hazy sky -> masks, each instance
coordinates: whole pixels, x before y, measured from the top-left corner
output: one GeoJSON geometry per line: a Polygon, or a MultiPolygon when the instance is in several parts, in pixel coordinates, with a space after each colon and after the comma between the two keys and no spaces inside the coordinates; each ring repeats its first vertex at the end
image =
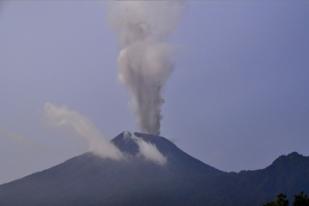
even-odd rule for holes
{"type": "MultiPolygon", "coordinates": [[[[168,137],[186,152],[209,164],[222,170],[235,171],[267,167],[278,155],[296,151],[308,156],[309,150],[309,1],[305,0],[269,0],[201,1],[188,1],[186,10],[176,32],[171,36],[170,41],[176,49],[175,58],[176,69],[168,83],[165,93],[166,101],[163,111],[162,136],[168,137]]],[[[119,49],[116,38],[106,19],[106,1],[3,1],[0,7],[0,179],[1,183],[50,167],[78,154],[85,152],[87,148],[84,142],[75,138],[73,133],[66,131],[47,127],[42,117],[44,102],[50,102],[67,106],[78,111],[94,122],[103,133],[110,138],[125,130],[135,130],[135,120],[129,108],[127,90],[117,81],[117,55],[119,49]]]]}

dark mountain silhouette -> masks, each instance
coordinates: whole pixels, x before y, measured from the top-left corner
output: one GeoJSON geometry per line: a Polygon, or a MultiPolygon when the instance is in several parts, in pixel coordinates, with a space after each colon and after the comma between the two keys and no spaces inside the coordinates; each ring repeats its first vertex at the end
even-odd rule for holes
{"type": "Polygon", "coordinates": [[[155,145],[158,149],[168,160],[166,164],[162,166],[145,160],[141,156],[137,155],[139,151],[136,142],[131,138],[126,138],[123,132],[111,141],[122,151],[129,155],[126,161],[115,161],[98,157],[91,153],[86,153],[49,169],[0,186],[0,205],[7,206],[101,206],[157,206],[161,205],[172,206],[205,206],[249,206],[260,205],[272,199],[277,193],[282,192],[290,196],[303,191],[309,193],[309,158],[295,153],[280,157],[265,169],[253,171],[243,171],[239,173],[227,173],[216,169],[196,159],[185,153],[168,140],[162,137],[136,133],[137,137],[155,145]]]}

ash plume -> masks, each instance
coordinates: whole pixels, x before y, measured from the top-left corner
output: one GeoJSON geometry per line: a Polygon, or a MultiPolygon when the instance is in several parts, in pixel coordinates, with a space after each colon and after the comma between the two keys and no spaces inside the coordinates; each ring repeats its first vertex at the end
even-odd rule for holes
{"type": "Polygon", "coordinates": [[[114,145],[104,137],[91,121],[78,112],[71,109],[65,106],[61,106],[48,102],[44,106],[44,114],[50,124],[59,127],[63,127],[68,128],[74,131],[81,137],[85,139],[89,146],[89,150],[93,153],[103,158],[108,158],[112,159],[117,160],[123,159],[124,157],[121,151],[114,145]]]}
{"type": "Polygon", "coordinates": [[[173,69],[173,65],[171,57],[171,47],[167,40],[167,38],[175,28],[183,10],[184,4],[183,0],[149,1],[114,1],[110,3],[110,20],[114,29],[117,33],[119,37],[121,50],[118,57],[119,73],[119,79],[128,89],[131,100],[130,102],[136,115],[138,125],[143,132],[158,135],[160,132],[160,124],[162,116],[161,109],[164,99],[162,96],[162,91],[173,69]]]}
{"type": "Polygon", "coordinates": [[[123,133],[125,138],[130,138],[137,144],[139,152],[137,155],[143,158],[147,161],[149,161],[157,164],[162,166],[166,164],[168,160],[167,159],[158,149],[155,144],[153,144],[144,140],[143,139],[138,137],[133,133],[127,131],[123,133]]]}
{"type": "Polygon", "coordinates": [[[167,159],[158,149],[155,145],[147,142],[141,139],[136,138],[136,141],[138,145],[139,149],[139,154],[146,159],[146,160],[151,161],[160,165],[162,165],[166,164],[167,160],[167,159]]]}
{"type": "MultiPolygon", "coordinates": [[[[126,154],[121,151],[99,131],[91,121],[84,116],[78,112],[71,109],[65,106],[58,105],[48,102],[44,106],[44,115],[46,119],[51,126],[61,127],[66,128],[75,132],[78,136],[82,138],[87,142],[89,147],[89,151],[98,156],[103,158],[107,158],[115,160],[126,160],[126,154]]],[[[135,141],[138,146],[139,150],[139,154],[138,155],[142,157],[147,161],[153,162],[160,165],[163,165],[167,162],[167,158],[158,150],[156,146],[141,139],[135,136],[128,132],[126,136],[131,138],[135,141]]]]}

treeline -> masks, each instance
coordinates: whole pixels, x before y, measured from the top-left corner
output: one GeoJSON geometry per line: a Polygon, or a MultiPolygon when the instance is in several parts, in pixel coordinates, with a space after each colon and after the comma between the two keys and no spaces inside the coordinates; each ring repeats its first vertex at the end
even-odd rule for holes
{"type": "MultiPolygon", "coordinates": [[[[286,195],[281,193],[279,194],[278,194],[276,198],[272,201],[265,204],[262,206],[290,206],[289,201],[286,195]]],[[[301,193],[294,196],[294,199],[292,203],[292,206],[309,206],[309,199],[308,195],[303,192],[301,192],[301,193]]]]}

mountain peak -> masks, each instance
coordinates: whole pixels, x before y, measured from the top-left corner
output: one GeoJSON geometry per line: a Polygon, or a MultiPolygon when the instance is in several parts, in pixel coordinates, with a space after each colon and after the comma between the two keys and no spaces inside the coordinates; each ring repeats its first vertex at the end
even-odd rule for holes
{"type": "Polygon", "coordinates": [[[286,155],[282,155],[280,156],[275,160],[273,162],[270,166],[271,167],[280,167],[278,168],[285,167],[291,167],[295,165],[301,165],[301,163],[307,160],[309,160],[309,157],[307,157],[296,152],[293,152],[286,155]]]}
{"type": "Polygon", "coordinates": [[[287,161],[291,161],[301,159],[306,158],[306,157],[296,152],[291,152],[293,153],[290,153],[286,155],[282,155],[277,158],[274,162],[287,161]]]}
{"type": "Polygon", "coordinates": [[[123,152],[135,156],[140,152],[137,142],[138,139],[142,139],[142,140],[155,146],[158,151],[167,159],[168,165],[169,167],[182,168],[182,170],[202,171],[205,173],[217,174],[221,174],[222,172],[194,158],[189,155],[180,149],[168,139],[160,136],[149,134],[142,133],[138,132],[130,133],[132,132],[124,131],[117,136],[111,141],[123,152]]]}
{"type": "Polygon", "coordinates": [[[158,150],[163,154],[165,154],[178,149],[179,150],[174,144],[167,139],[163,137],[150,134],[145,134],[145,133],[124,131],[115,137],[112,141],[121,151],[129,154],[134,155],[138,153],[139,152],[139,148],[137,143],[136,140],[141,139],[146,142],[152,144],[157,147],[158,150]]]}
{"type": "Polygon", "coordinates": [[[287,155],[288,158],[302,158],[306,156],[303,156],[303,155],[296,152],[293,152],[287,155]]]}
{"type": "Polygon", "coordinates": [[[138,145],[137,144],[133,138],[132,139],[133,134],[129,132],[125,131],[116,136],[112,141],[118,148],[120,150],[123,152],[133,155],[136,155],[139,151],[138,145]]]}

